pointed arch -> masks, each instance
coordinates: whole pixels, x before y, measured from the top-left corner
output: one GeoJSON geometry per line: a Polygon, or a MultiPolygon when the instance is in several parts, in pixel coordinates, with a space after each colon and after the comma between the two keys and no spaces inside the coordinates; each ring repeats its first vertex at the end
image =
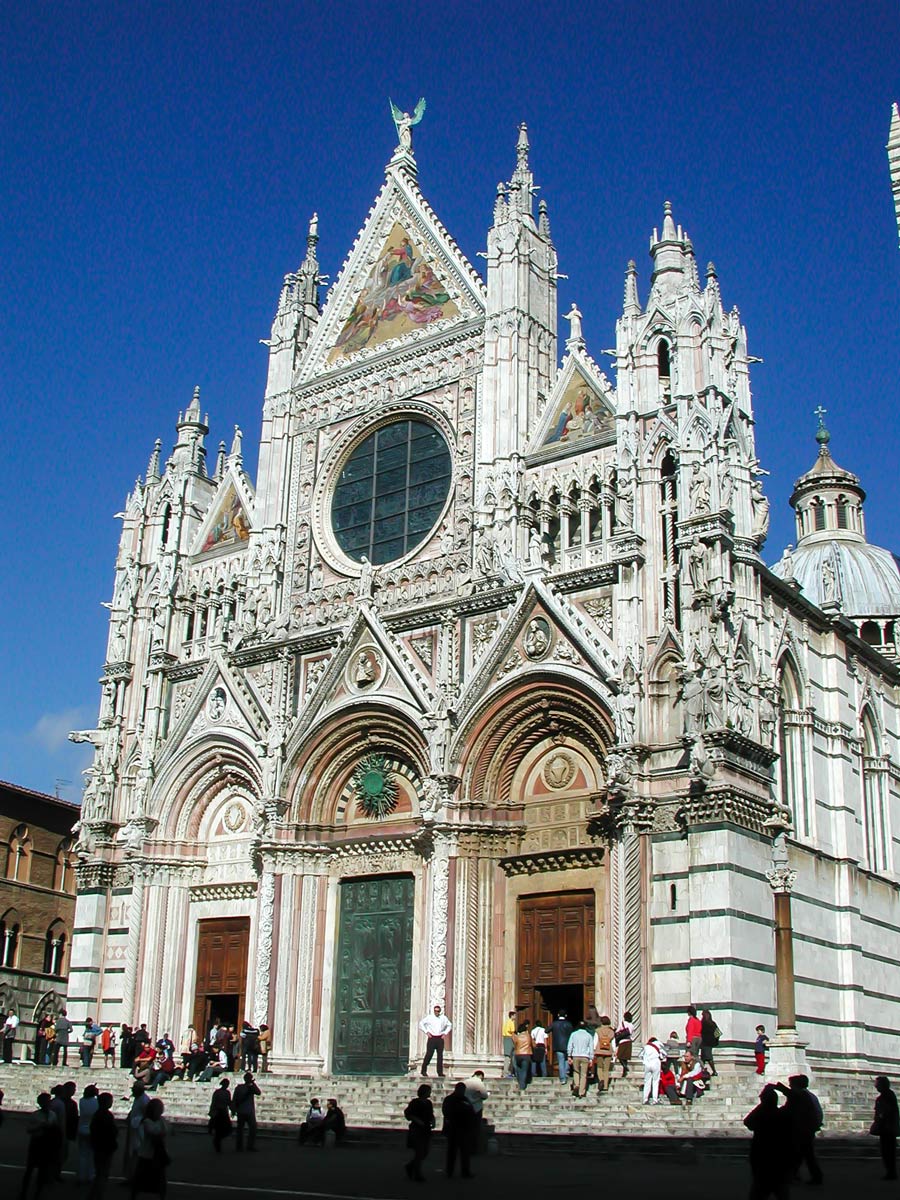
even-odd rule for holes
{"type": "Polygon", "coordinates": [[[785,651],[779,660],[777,670],[778,689],[777,726],[777,741],[779,760],[776,769],[776,791],[781,804],[791,812],[795,836],[805,838],[812,837],[812,821],[808,799],[809,747],[809,722],[803,678],[798,665],[789,651],[785,651]]]}
{"type": "Polygon", "coordinates": [[[22,934],[22,922],[19,912],[14,908],[10,908],[0,918],[0,968],[14,969],[18,967],[22,934]]]}
{"type": "Polygon", "coordinates": [[[8,879],[21,883],[26,883],[30,881],[33,844],[27,825],[23,823],[15,827],[10,837],[7,851],[6,874],[8,879]]]}
{"type": "Polygon", "coordinates": [[[57,917],[48,928],[45,935],[44,946],[43,972],[48,975],[60,977],[66,975],[69,938],[65,923],[57,917]]]}

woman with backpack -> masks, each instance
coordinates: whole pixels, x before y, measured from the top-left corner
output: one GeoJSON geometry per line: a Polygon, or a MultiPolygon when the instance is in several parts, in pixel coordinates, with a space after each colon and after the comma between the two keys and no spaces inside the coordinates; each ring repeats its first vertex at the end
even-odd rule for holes
{"type": "Polygon", "coordinates": [[[597,1081],[598,1094],[608,1090],[615,1034],[609,1015],[601,1015],[599,1024],[595,1032],[594,1041],[594,1058],[597,1081]]]}
{"type": "Polygon", "coordinates": [[[714,1061],[713,1052],[721,1038],[721,1032],[709,1009],[703,1009],[701,1016],[700,1049],[700,1058],[711,1076],[716,1076],[717,1072],[714,1061]]]}
{"type": "Polygon", "coordinates": [[[619,1029],[615,1031],[616,1053],[616,1058],[622,1066],[622,1078],[628,1077],[629,1065],[632,1055],[632,1043],[634,1034],[633,1015],[629,1012],[624,1012],[619,1029]]]}

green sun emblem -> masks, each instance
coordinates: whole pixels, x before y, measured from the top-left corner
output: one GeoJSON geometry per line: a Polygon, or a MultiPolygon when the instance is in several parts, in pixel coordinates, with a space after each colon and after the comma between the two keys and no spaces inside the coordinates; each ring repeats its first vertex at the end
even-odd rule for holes
{"type": "Polygon", "coordinates": [[[398,795],[398,787],[393,777],[388,772],[386,755],[378,753],[370,753],[357,764],[350,781],[361,811],[367,816],[374,819],[383,818],[393,811],[396,806],[398,795]]]}

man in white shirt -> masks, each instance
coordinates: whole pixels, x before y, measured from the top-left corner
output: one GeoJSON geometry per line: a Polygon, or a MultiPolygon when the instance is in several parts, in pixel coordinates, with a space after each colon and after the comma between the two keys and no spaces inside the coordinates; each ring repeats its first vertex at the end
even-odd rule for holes
{"type": "Polygon", "coordinates": [[[548,1073],[547,1052],[547,1044],[548,1036],[547,1031],[538,1020],[531,1030],[532,1042],[533,1046],[532,1069],[535,1076],[547,1077],[548,1073]]]}
{"type": "Polygon", "coordinates": [[[3,1061],[7,1063],[12,1063],[14,1043],[19,1022],[19,1018],[14,1011],[10,1009],[2,1030],[3,1054],[3,1061]]]}
{"type": "Polygon", "coordinates": [[[573,1069],[573,1091],[577,1098],[584,1098],[586,1092],[588,1067],[593,1055],[594,1035],[587,1029],[586,1024],[582,1021],[577,1029],[570,1035],[567,1048],[567,1058],[573,1069]]]}
{"type": "Polygon", "coordinates": [[[419,1029],[427,1035],[427,1046],[421,1069],[421,1075],[427,1078],[427,1068],[436,1051],[437,1057],[437,1077],[443,1077],[443,1061],[444,1039],[451,1031],[452,1025],[443,1013],[440,1005],[435,1005],[432,1014],[426,1016],[420,1023],[419,1029]]]}

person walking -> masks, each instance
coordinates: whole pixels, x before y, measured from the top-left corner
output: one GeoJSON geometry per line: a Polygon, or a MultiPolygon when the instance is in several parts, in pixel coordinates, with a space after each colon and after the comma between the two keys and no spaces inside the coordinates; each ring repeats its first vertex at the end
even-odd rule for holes
{"type": "Polygon", "coordinates": [[[427,1077],[427,1068],[433,1056],[437,1054],[437,1074],[439,1078],[443,1077],[443,1064],[444,1040],[452,1030],[452,1025],[442,1010],[440,1005],[435,1005],[432,1013],[423,1018],[419,1026],[421,1031],[426,1034],[427,1039],[426,1052],[422,1063],[421,1072],[421,1077],[427,1077]]]}
{"type": "Polygon", "coordinates": [[[573,1030],[573,1026],[567,1015],[566,1010],[560,1010],[556,1017],[551,1023],[549,1029],[551,1043],[560,1083],[565,1085],[568,1075],[568,1044],[573,1030]]]}
{"type": "Polygon", "coordinates": [[[471,1178],[470,1157],[475,1138],[476,1118],[474,1110],[466,1097],[466,1082],[458,1082],[451,1093],[443,1100],[442,1111],[444,1122],[443,1131],[447,1139],[446,1178],[452,1178],[455,1168],[457,1156],[460,1158],[462,1178],[471,1178]]]}
{"type": "Polygon", "coordinates": [[[82,1097],[78,1105],[77,1142],[77,1160],[76,1179],[79,1184],[91,1183],[94,1178],[94,1158],[90,1135],[91,1122],[98,1110],[98,1088],[90,1083],[84,1089],[82,1097]]]}
{"type": "Polygon", "coordinates": [[[875,1084],[878,1094],[875,1102],[874,1117],[870,1132],[879,1138],[881,1156],[885,1171],[884,1180],[897,1180],[896,1159],[896,1148],[897,1138],[900,1133],[900,1112],[896,1095],[890,1086],[890,1081],[885,1075],[876,1076],[875,1084]]]}
{"type": "Polygon", "coordinates": [[[432,1131],[435,1125],[434,1109],[430,1098],[432,1089],[427,1083],[419,1086],[415,1099],[411,1100],[404,1111],[404,1117],[409,1123],[407,1138],[407,1147],[413,1151],[413,1157],[405,1166],[405,1172],[411,1180],[424,1181],[422,1165],[429,1152],[432,1131]]]}
{"type": "Polygon", "coordinates": [[[506,1061],[506,1075],[511,1078],[515,1076],[513,1057],[513,1048],[516,1029],[515,1010],[510,1010],[502,1025],[502,1036],[503,1054],[506,1061]]]}
{"type": "Polygon", "coordinates": [[[37,1108],[29,1117],[26,1127],[28,1137],[25,1170],[20,1190],[20,1200],[27,1200],[31,1178],[36,1174],[34,1198],[39,1197],[54,1171],[60,1154],[56,1143],[63,1137],[57,1118],[51,1108],[51,1094],[42,1091],[37,1097],[37,1108]]]}
{"type": "Polygon", "coordinates": [[[247,1152],[254,1152],[257,1129],[255,1110],[255,1098],[261,1095],[252,1073],[248,1071],[243,1078],[243,1082],[235,1088],[232,1100],[232,1110],[236,1118],[236,1151],[242,1151],[244,1147],[244,1130],[247,1129],[247,1152]]]}
{"type": "Polygon", "coordinates": [[[126,1137],[123,1162],[123,1173],[127,1182],[135,1171],[140,1127],[151,1098],[147,1095],[144,1083],[136,1079],[132,1086],[132,1104],[126,1122],[126,1137]]]}
{"type": "Polygon", "coordinates": [[[809,1078],[805,1075],[799,1074],[790,1077],[787,1086],[780,1082],[774,1086],[785,1095],[787,1116],[790,1120],[793,1149],[793,1173],[797,1174],[801,1165],[805,1163],[809,1172],[811,1186],[822,1186],[823,1174],[815,1154],[815,1137],[823,1122],[822,1108],[817,1096],[809,1088],[809,1078]]]}
{"type": "Polygon", "coordinates": [[[699,1057],[702,1034],[702,1024],[694,1005],[689,1005],[687,1009],[687,1019],[685,1029],[685,1038],[687,1050],[693,1055],[695,1059],[699,1057]]]}
{"type": "Polygon", "coordinates": [[[721,1037],[721,1032],[714,1019],[710,1010],[704,1009],[701,1014],[700,1059],[706,1066],[711,1076],[715,1077],[717,1073],[713,1053],[721,1037]]]}
{"type": "Polygon", "coordinates": [[[660,1076],[664,1052],[658,1041],[655,1037],[650,1037],[643,1048],[642,1059],[644,1074],[643,1103],[646,1105],[659,1103],[659,1096],[660,1076]]]}
{"type": "Polygon", "coordinates": [[[744,1119],[744,1125],[753,1133],[749,1155],[752,1178],[752,1183],[749,1200],[766,1200],[773,1194],[776,1200],[788,1200],[790,1190],[791,1168],[791,1129],[786,1106],[779,1107],[777,1089],[772,1085],[766,1085],[761,1091],[758,1104],[744,1119]]]}
{"type": "Polygon", "coordinates": [[[209,1110],[209,1123],[208,1128],[213,1137],[214,1150],[217,1154],[221,1152],[222,1142],[232,1131],[230,1112],[232,1101],[231,1093],[229,1087],[229,1079],[221,1079],[219,1086],[212,1094],[209,1110]]]}
{"type": "Polygon", "coordinates": [[[587,1084],[588,1067],[593,1055],[594,1036],[588,1029],[583,1020],[570,1036],[566,1052],[567,1060],[573,1071],[573,1082],[572,1086],[573,1094],[579,1099],[585,1096],[587,1084]]]}
{"type": "Polygon", "coordinates": [[[271,1045],[271,1035],[269,1027],[266,1023],[261,1023],[259,1027],[259,1050],[261,1058],[261,1073],[268,1073],[268,1062],[271,1045]]]}
{"type": "Polygon", "coordinates": [[[115,1119],[112,1113],[113,1095],[106,1092],[98,1095],[98,1108],[90,1124],[89,1137],[93,1155],[94,1171],[93,1183],[88,1195],[88,1200],[103,1200],[112,1162],[118,1146],[118,1133],[115,1119]]]}
{"type": "Polygon", "coordinates": [[[634,1031],[633,1016],[627,1010],[623,1015],[620,1025],[615,1034],[616,1050],[616,1058],[622,1067],[622,1078],[627,1077],[632,1054],[634,1031]]]}
{"type": "Polygon", "coordinates": [[[765,1070],[766,1057],[766,1053],[769,1041],[763,1025],[758,1025],[755,1030],[756,1034],[754,1046],[754,1051],[756,1066],[756,1075],[763,1075],[765,1070]]]}
{"type": "Polygon", "coordinates": [[[533,1046],[529,1021],[523,1021],[518,1025],[514,1041],[513,1057],[515,1073],[520,1091],[525,1091],[532,1077],[533,1054],[533,1046]]]}
{"type": "Polygon", "coordinates": [[[68,1053],[73,1025],[67,1014],[66,1010],[62,1010],[55,1022],[55,1037],[52,1060],[53,1066],[59,1066],[60,1054],[62,1054],[62,1063],[63,1067],[68,1067],[68,1053]]]}
{"type": "Polygon", "coordinates": [[[531,1035],[533,1048],[532,1063],[533,1075],[547,1077],[548,1071],[547,1041],[548,1037],[547,1031],[539,1021],[531,1028],[531,1035]]]}
{"type": "Polygon", "coordinates": [[[171,1161],[166,1148],[167,1126],[163,1118],[164,1106],[160,1099],[154,1097],[149,1103],[141,1123],[136,1168],[131,1184],[131,1199],[143,1192],[154,1194],[164,1198],[167,1190],[166,1170],[171,1161]]]}
{"type": "Polygon", "coordinates": [[[609,1015],[603,1014],[600,1018],[600,1023],[595,1031],[593,1049],[598,1091],[598,1095],[608,1090],[615,1035],[609,1015]]]}

